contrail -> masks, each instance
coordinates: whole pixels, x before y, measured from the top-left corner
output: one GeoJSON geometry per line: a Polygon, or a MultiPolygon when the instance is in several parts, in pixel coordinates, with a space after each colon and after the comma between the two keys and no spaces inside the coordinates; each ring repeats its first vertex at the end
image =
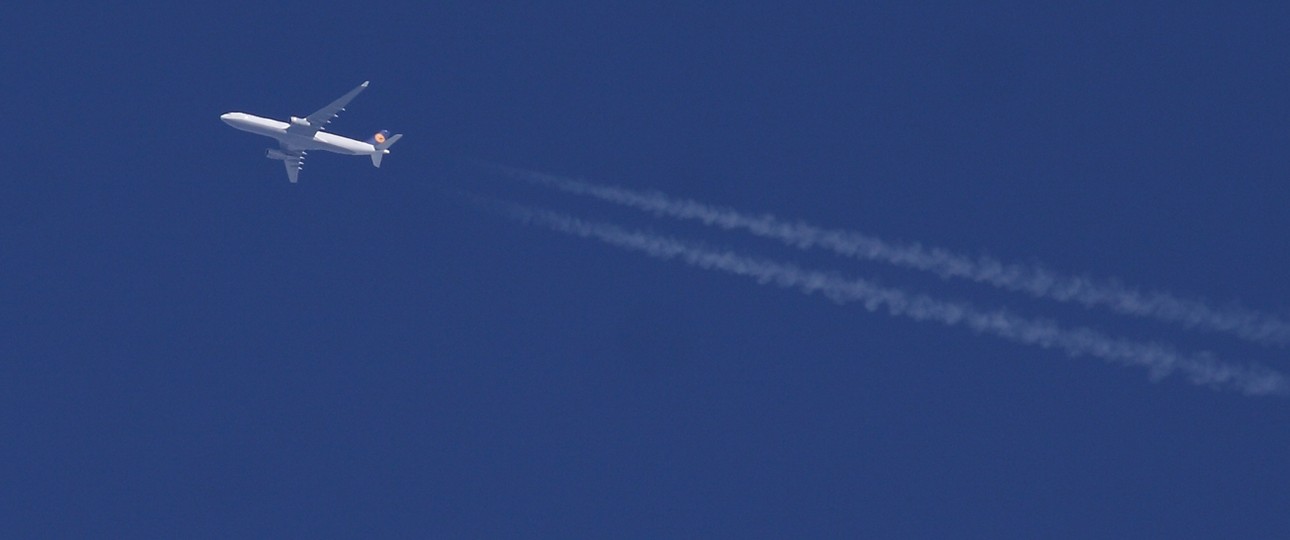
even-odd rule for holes
{"type": "Polygon", "coordinates": [[[647,233],[629,231],[612,225],[595,223],[556,213],[507,203],[485,202],[512,218],[575,236],[599,240],[605,243],[665,260],[678,259],[692,266],[753,278],[760,283],[798,290],[806,294],[818,293],[837,303],[860,303],[869,311],[885,310],[890,315],[925,321],[939,322],[947,326],[965,326],[979,333],[991,334],[1013,342],[1060,350],[1073,357],[1088,355],[1111,363],[1140,366],[1149,370],[1154,381],[1163,378],[1176,370],[1198,385],[1236,390],[1251,396],[1290,394],[1290,382],[1281,374],[1259,365],[1239,366],[1223,363],[1209,355],[1183,355],[1164,345],[1152,343],[1139,343],[1109,338],[1089,329],[1060,327],[1050,322],[1023,318],[1003,310],[986,312],[965,303],[948,302],[877,285],[861,279],[847,279],[834,274],[802,269],[794,265],[753,258],[726,251],[714,250],[647,233]]]}
{"type": "Polygon", "coordinates": [[[484,167],[534,184],[678,219],[695,221],[728,230],[740,230],[802,249],[819,247],[844,256],[930,272],[944,278],[960,278],[1040,298],[1108,309],[1117,313],[1175,323],[1187,328],[1231,334],[1249,342],[1265,345],[1290,345],[1290,323],[1272,315],[1240,308],[1216,309],[1200,301],[1181,298],[1162,292],[1140,292],[1111,281],[1095,281],[1088,278],[1064,276],[1035,265],[1008,264],[989,257],[971,257],[939,248],[925,248],[918,244],[895,244],[854,231],[830,230],[800,222],[788,222],[768,214],[754,215],[690,200],[674,199],[658,191],[645,192],[619,187],[598,185],[579,180],[481,162],[484,167]]]}

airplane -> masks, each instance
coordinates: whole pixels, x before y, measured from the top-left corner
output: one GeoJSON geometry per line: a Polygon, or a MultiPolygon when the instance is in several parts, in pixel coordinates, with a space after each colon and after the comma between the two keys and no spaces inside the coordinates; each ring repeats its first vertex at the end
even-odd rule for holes
{"type": "Polygon", "coordinates": [[[269,148],[266,152],[266,158],[283,161],[290,183],[296,183],[308,151],[319,150],[342,154],[370,156],[374,167],[380,167],[383,156],[390,153],[389,148],[401,138],[402,134],[390,135],[389,131],[380,130],[365,141],[360,141],[325,132],[324,127],[344,109],[347,104],[363,90],[367,88],[370,81],[365,81],[356,88],[324,107],[304,118],[292,116],[289,123],[240,112],[230,112],[219,116],[224,122],[237,129],[273,138],[279,142],[279,148],[269,148]]]}

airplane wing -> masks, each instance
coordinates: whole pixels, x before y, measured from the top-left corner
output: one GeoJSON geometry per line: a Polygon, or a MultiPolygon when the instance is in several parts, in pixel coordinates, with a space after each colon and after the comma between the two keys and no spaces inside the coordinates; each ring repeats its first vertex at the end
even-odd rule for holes
{"type": "Polygon", "coordinates": [[[306,156],[306,152],[299,150],[293,150],[283,147],[282,152],[283,157],[282,160],[284,164],[288,178],[291,183],[297,183],[299,171],[302,170],[304,161],[306,156]]]}
{"type": "Polygon", "coordinates": [[[335,101],[302,119],[293,117],[287,131],[291,133],[312,137],[316,132],[321,130],[344,109],[346,105],[368,86],[370,81],[366,81],[335,101]]]}

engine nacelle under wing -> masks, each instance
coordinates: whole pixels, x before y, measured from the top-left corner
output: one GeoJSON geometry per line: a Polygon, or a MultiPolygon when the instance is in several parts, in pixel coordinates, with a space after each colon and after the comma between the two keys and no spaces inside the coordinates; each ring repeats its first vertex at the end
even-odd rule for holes
{"type": "Polygon", "coordinates": [[[287,161],[285,160],[295,159],[295,156],[285,153],[278,149],[273,148],[269,148],[266,152],[266,158],[270,159],[287,161]]]}
{"type": "Polygon", "coordinates": [[[306,118],[291,116],[290,119],[291,124],[301,127],[307,128],[311,128],[312,126],[306,118]]]}

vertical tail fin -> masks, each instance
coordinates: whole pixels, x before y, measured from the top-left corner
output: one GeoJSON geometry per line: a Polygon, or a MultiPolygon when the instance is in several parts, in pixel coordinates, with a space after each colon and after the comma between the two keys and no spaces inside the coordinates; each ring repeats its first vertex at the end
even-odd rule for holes
{"type": "Polygon", "coordinates": [[[403,134],[396,134],[390,137],[388,131],[383,130],[373,136],[369,143],[373,144],[375,151],[370,155],[374,166],[379,168],[382,159],[384,155],[389,153],[388,148],[398,141],[403,134]]]}

